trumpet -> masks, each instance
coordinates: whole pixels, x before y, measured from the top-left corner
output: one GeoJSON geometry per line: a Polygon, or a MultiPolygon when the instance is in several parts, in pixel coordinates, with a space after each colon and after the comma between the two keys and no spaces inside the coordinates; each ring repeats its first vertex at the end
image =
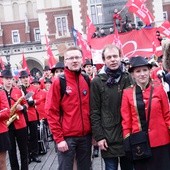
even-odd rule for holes
{"type": "Polygon", "coordinates": [[[30,92],[28,93],[24,96],[21,96],[15,103],[11,108],[10,111],[10,117],[7,122],[7,126],[8,126],[13,122],[16,120],[19,120],[19,115],[15,113],[17,109],[17,105],[21,103],[21,101],[25,98],[26,99],[30,98],[33,94],[34,93],[30,92]]]}

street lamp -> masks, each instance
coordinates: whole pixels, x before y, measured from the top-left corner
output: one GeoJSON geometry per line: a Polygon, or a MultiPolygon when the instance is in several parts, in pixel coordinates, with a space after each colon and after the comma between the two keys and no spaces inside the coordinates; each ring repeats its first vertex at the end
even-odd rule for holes
{"type": "Polygon", "coordinates": [[[5,56],[7,61],[7,65],[4,67],[9,70],[11,69],[10,59],[10,55],[7,55],[5,56]]]}

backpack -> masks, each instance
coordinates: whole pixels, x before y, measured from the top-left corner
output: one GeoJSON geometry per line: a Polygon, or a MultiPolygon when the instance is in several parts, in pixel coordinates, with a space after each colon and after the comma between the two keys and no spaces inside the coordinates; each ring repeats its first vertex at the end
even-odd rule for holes
{"type": "MultiPolygon", "coordinates": [[[[64,95],[65,93],[66,95],[66,79],[64,74],[62,74],[59,76],[60,84],[60,93],[61,97],[60,101],[61,101],[64,95]]],[[[84,78],[90,88],[90,79],[88,75],[86,73],[82,72],[81,73],[81,74],[84,78]]]]}

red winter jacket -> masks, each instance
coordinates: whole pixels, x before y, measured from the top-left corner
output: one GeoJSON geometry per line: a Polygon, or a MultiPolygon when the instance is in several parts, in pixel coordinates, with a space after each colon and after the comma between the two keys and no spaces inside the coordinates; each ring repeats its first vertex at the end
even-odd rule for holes
{"type": "Polygon", "coordinates": [[[45,90],[39,89],[38,90],[35,97],[35,104],[37,111],[39,115],[39,119],[41,120],[42,119],[46,119],[47,117],[47,115],[45,111],[45,107],[46,95],[47,92],[45,90]]]}
{"type": "Polygon", "coordinates": [[[88,134],[91,133],[90,118],[89,97],[89,87],[86,81],[82,75],[72,71],[65,69],[64,72],[66,79],[66,93],[68,93],[63,96],[61,103],[60,102],[60,83],[58,78],[54,80],[49,93],[51,97],[49,104],[48,121],[55,140],[58,143],[64,140],[64,137],[79,136],[83,136],[88,134]],[[61,119],[60,107],[60,103],[63,111],[63,115],[61,119]]]}
{"type": "Polygon", "coordinates": [[[9,118],[10,112],[8,101],[5,93],[3,90],[0,90],[0,133],[3,133],[8,131],[8,128],[6,123],[9,118]]]}
{"type": "MultiPolygon", "coordinates": [[[[14,126],[16,129],[20,129],[26,127],[26,123],[24,115],[22,112],[23,111],[17,111],[15,112],[19,117],[19,119],[16,119],[14,122],[14,126]]],[[[11,101],[10,99],[11,103],[11,107],[16,103],[19,98],[23,95],[21,91],[18,87],[12,87],[11,95],[10,95],[11,97],[11,101]]],[[[20,104],[22,105],[26,105],[27,107],[27,104],[25,99],[23,99],[20,104]]]]}
{"type": "MultiPolygon", "coordinates": [[[[29,122],[38,120],[38,117],[35,109],[35,105],[31,106],[28,106],[27,113],[28,116],[28,120],[29,122]]],[[[26,92],[28,93],[29,92],[33,92],[34,93],[32,97],[34,101],[35,99],[35,97],[37,93],[37,89],[38,90],[35,86],[31,85],[30,86],[26,88],[26,92]]]]}
{"type": "MultiPolygon", "coordinates": [[[[158,83],[154,83],[154,88],[152,98],[150,116],[149,128],[148,129],[149,136],[151,147],[155,147],[165,145],[169,143],[170,143],[170,113],[168,100],[167,95],[163,88],[162,84],[158,83]]],[[[139,113],[137,113],[137,110],[136,103],[133,96],[135,86],[124,90],[122,100],[121,111],[122,117],[123,135],[125,139],[130,133],[135,133],[141,131],[141,124],[139,118],[139,113]]],[[[146,116],[147,118],[148,110],[147,112],[148,105],[148,101],[150,93],[151,86],[150,86],[144,90],[143,91],[143,100],[145,104],[146,116]]]]}

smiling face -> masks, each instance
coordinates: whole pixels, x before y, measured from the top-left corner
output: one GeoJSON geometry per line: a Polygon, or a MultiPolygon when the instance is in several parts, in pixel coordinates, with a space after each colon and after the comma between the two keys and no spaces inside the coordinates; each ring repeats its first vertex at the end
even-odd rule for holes
{"type": "Polygon", "coordinates": [[[142,67],[138,67],[134,68],[133,73],[132,71],[132,76],[136,82],[140,87],[144,87],[148,84],[150,77],[150,68],[147,66],[140,66],[142,67]]]}
{"type": "Polygon", "coordinates": [[[76,49],[72,49],[72,50],[67,51],[64,56],[65,64],[66,67],[68,67],[68,69],[72,71],[76,71],[80,70],[80,69],[82,65],[82,54],[80,50],[76,49]]]}
{"type": "Polygon", "coordinates": [[[103,54],[103,60],[105,64],[109,69],[113,70],[117,70],[121,64],[121,59],[119,50],[115,47],[114,46],[110,46],[110,48],[106,48],[103,54]]]}

